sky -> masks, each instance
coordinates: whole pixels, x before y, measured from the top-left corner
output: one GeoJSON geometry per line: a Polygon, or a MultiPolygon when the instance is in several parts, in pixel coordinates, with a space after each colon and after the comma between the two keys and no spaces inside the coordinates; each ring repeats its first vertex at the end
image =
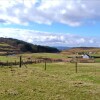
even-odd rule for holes
{"type": "Polygon", "coordinates": [[[56,46],[76,47],[83,46],[96,47],[100,47],[100,0],[0,0],[0,37],[13,38],[19,39],[27,42],[39,45],[56,46]]]}

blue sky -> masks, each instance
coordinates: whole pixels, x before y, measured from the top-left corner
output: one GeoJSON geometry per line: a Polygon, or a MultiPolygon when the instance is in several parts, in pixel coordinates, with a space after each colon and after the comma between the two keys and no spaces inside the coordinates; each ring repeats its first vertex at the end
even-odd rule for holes
{"type": "Polygon", "coordinates": [[[100,33],[100,1],[98,0],[0,0],[0,37],[10,37],[19,39],[35,44],[45,45],[52,46],[91,46],[100,47],[100,41],[99,43],[100,33]]]}

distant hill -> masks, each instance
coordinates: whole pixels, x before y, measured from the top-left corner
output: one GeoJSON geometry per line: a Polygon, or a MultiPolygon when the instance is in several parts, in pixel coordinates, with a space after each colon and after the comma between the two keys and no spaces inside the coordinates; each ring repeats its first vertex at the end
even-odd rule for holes
{"type": "Polygon", "coordinates": [[[61,46],[55,46],[58,50],[62,51],[63,50],[67,50],[72,48],[73,47],[69,47],[61,46]]]}
{"type": "Polygon", "coordinates": [[[29,43],[26,42],[21,40],[10,38],[2,38],[1,36],[0,41],[0,53],[4,53],[2,52],[9,53],[15,53],[30,52],[35,53],[42,52],[53,53],[58,52],[60,51],[56,48],[47,46],[36,45],[29,43]]]}
{"type": "Polygon", "coordinates": [[[74,47],[72,48],[67,50],[63,50],[62,53],[75,54],[77,53],[80,54],[88,53],[89,55],[89,53],[92,54],[100,53],[100,48],[98,47],[74,47]]]}

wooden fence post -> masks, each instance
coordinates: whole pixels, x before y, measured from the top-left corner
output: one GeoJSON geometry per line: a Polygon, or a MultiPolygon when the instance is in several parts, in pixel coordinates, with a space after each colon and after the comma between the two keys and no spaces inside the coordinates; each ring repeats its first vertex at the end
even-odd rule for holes
{"type": "Polygon", "coordinates": [[[7,59],[7,66],[9,66],[8,61],[7,59]]]}
{"type": "Polygon", "coordinates": [[[45,61],[45,71],[46,69],[46,59],[45,61]]]}
{"type": "Polygon", "coordinates": [[[78,65],[77,60],[75,63],[76,72],[77,74],[77,69],[78,65]]]}
{"type": "Polygon", "coordinates": [[[15,66],[16,64],[16,59],[15,61],[15,66]]]}
{"type": "Polygon", "coordinates": [[[20,56],[20,61],[19,66],[21,69],[22,63],[22,56],[20,56]]]}

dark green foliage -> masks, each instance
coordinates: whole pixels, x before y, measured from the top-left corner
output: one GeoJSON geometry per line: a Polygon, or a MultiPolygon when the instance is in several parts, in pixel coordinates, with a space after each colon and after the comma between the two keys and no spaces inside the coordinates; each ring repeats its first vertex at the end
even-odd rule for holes
{"type": "Polygon", "coordinates": [[[8,44],[12,46],[17,48],[18,49],[22,52],[45,52],[52,53],[59,52],[59,50],[55,48],[47,46],[34,45],[30,43],[25,42],[21,40],[9,38],[0,38],[0,42],[3,42],[8,44]]]}
{"type": "Polygon", "coordinates": [[[46,46],[42,46],[38,45],[37,47],[37,51],[40,52],[50,52],[48,53],[53,52],[55,52],[53,53],[58,52],[58,49],[51,47],[46,46]]]}

